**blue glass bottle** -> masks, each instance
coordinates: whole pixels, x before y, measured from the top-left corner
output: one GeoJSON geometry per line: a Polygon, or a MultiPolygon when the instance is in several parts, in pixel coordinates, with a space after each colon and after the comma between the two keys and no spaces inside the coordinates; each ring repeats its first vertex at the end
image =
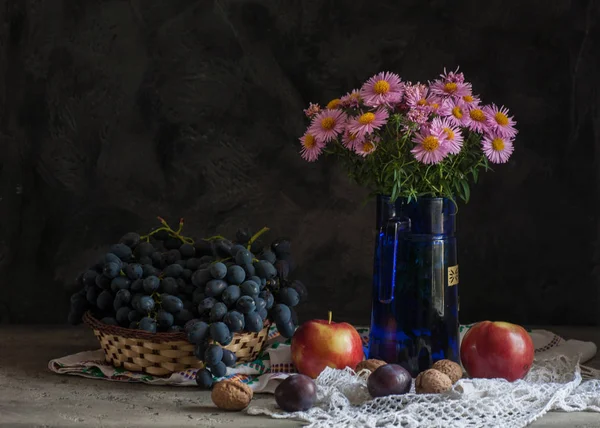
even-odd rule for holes
{"type": "Polygon", "coordinates": [[[459,362],[458,286],[458,272],[455,230],[456,205],[447,198],[421,198],[408,204],[404,198],[391,203],[389,197],[377,196],[377,234],[374,262],[371,330],[370,334],[368,356],[404,366],[414,376],[430,367],[436,360],[447,359],[459,362]]]}

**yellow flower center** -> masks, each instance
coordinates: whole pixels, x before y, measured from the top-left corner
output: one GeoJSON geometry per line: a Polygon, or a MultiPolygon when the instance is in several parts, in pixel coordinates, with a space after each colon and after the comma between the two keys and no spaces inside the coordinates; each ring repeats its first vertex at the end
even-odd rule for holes
{"type": "Polygon", "coordinates": [[[357,137],[358,136],[354,133],[352,133],[348,132],[348,138],[350,141],[354,141],[357,137]]]}
{"type": "Polygon", "coordinates": [[[327,104],[326,108],[329,109],[336,109],[339,105],[341,101],[342,100],[335,98],[337,99],[333,99],[327,104]]]}
{"type": "Polygon", "coordinates": [[[437,111],[439,108],[439,104],[437,103],[431,103],[430,105],[434,111],[437,111]]]}
{"type": "Polygon", "coordinates": [[[456,92],[457,88],[457,84],[453,82],[449,82],[444,85],[444,91],[448,93],[452,93],[456,92]]]}
{"type": "Polygon", "coordinates": [[[386,81],[384,80],[380,80],[376,82],[374,86],[374,90],[376,94],[381,95],[388,93],[390,89],[390,84],[386,81]]]}
{"type": "Polygon", "coordinates": [[[359,117],[358,122],[362,125],[366,125],[371,123],[375,120],[375,116],[373,113],[369,112],[363,114],[359,117]]]}
{"type": "Polygon", "coordinates": [[[501,112],[497,112],[494,117],[496,121],[499,125],[504,126],[508,125],[509,121],[507,116],[503,113],[501,112]]]}
{"type": "Polygon", "coordinates": [[[304,145],[307,149],[311,149],[315,146],[316,142],[316,141],[313,135],[311,134],[306,134],[304,141],[304,145]]]}
{"type": "Polygon", "coordinates": [[[326,117],[321,120],[321,127],[325,130],[332,130],[335,125],[335,120],[331,117],[326,117]]]}
{"type": "Polygon", "coordinates": [[[424,98],[420,98],[422,99],[418,100],[417,105],[422,106],[426,105],[427,103],[427,102],[424,98]]]}
{"type": "Polygon", "coordinates": [[[491,144],[493,149],[496,151],[502,151],[505,147],[504,141],[500,138],[498,137],[493,139],[491,144]]]}
{"type": "Polygon", "coordinates": [[[474,101],[474,98],[470,95],[465,95],[464,97],[463,95],[463,100],[468,103],[470,103],[474,101]]]}
{"type": "Polygon", "coordinates": [[[439,142],[437,138],[433,136],[430,135],[423,139],[422,144],[423,149],[429,152],[432,152],[436,150],[439,146],[439,142]]]}
{"type": "Polygon", "coordinates": [[[452,115],[458,119],[462,119],[463,115],[462,109],[458,106],[454,106],[452,110],[452,115]]]}
{"type": "Polygon", "coordinates": [[[375,150],[375,146],[373,142],[369,141],[367,141],[363,143],[363,147],[362,148],[364,153],[370,153],[375,150]]]}
{"type": "Polygon", "coordinates": [[[448,140],[452,140],[451,141],[455,139],[455,134],[452,129],[446,127],[442,129],[446,133],[448,140]]]}
{"type": "Polygon", "coordinates": [[[360,101],[361,97],[360,98],[360,93],[356,92],[350,94],[350,98],[356,100],[360,101]]]}
{"type": "Polygon", "coordinates": [[[478,109],[474,109],[469,112],[469,114],[471,119],[477,122],[481,122],[485,121],[485,116],[482,110],[478,109]]]}

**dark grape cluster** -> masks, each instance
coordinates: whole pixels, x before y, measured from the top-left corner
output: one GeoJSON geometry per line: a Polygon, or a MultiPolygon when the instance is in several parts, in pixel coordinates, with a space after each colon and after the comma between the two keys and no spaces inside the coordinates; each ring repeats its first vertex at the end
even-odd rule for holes
{"type": "Polygon", "coordinates": [[[71,307],[68,319],[71,324],[80,324],[84,312],[90,310],[102,323],[152,332],[185,332],[190,342],[196,345],[195,355],[206,363],[206,369],[198,371],[196,382],[207,389],[212,386],[212,376],[221,377],[236,361],[236,355],[223,347],[231,343],[234,333],[259,332],[268,320],[274,322],[283,337],[291,338],[298,323],[294,308],[308,296],[303,283],[289,277],[295,266],[291,253],[291,241],[282,237],[265,246],[259,238],[268,229],[264,228],[254,235],[247,229],[239,229],[233,241],[220,236],[195,241],[181,235],[183,220],[175,231],[161,218],[163,226],[144,236],[134,233],[127,233],[91,268],[79,275],[77,282],[80,288],[71,298],[71,307]]]}

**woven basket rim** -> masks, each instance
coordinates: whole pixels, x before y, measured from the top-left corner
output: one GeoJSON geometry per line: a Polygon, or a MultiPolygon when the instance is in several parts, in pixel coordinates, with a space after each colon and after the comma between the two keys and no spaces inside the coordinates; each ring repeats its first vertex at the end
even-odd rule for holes
{"type": "MultiPolygon", "coordinates": [[[[159,343],[178,341],[184,341],[188,342],[188,335],[184,332],[176,332],[172,333],[166,332],[162,332],[152,333],[137,329],[133,329],[106,324],[95,318],[91,311],[87,311],[83,317],[83,321],[93,329],[105,334],[127,338],[137,339],[159,343]]],[[[234,333],[234,336],[242,336],[251,335],[252,333],[242,332],[244,333],[234,333]]],[[[271,324],[267,319],[263,325],[263,329],[269,327],[271,324]]]]}

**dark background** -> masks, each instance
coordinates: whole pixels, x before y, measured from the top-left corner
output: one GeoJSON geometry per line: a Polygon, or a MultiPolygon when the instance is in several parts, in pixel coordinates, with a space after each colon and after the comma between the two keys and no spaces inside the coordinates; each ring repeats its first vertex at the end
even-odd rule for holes
{"type": "Polygon", "coordinates": [[[369,322],[374,205],[362,205],[366,192],[349,182],[331,159],[308,165],[300,158],[298,140],[305,126],[302,110],[310,101],[323,103],[352,89],[380,70],[396,71],[406,80],[427,80],[459,65],[483,99],[510,107],[520,130],[513,160],[489,174],[472,190],[472,202],[461,207],[458,216],[461,276],[461,322],[490,319],[539,324],[599,324],[600,238],[598,203],[600,128],[600,2],[556,0],[501,1],[345,0],[129,0],[0,0],[0,318],[2,323],[65,322],[73,278],[127,230],[147,231],[158,214],[174,221],[182,215],[192,235],[232,234],[238,226],[272,227],[272,235],[290,235],[299,267],[297,276],[308,285],[312,300],[300,309],[301,318],[324,317],[330,308],[337,319],[365,324],[369,322]]]}

